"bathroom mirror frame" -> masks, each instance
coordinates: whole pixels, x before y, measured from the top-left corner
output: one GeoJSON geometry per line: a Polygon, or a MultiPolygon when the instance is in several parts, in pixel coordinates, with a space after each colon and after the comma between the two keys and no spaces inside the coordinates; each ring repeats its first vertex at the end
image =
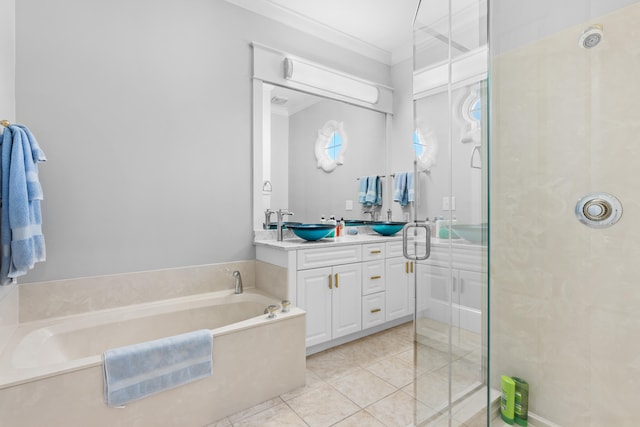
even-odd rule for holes
{"type": "MultiPolygon", "coordinates": [[[[385,138],[385,174],[387,168],[391,123],[393,89],[384,85],[366,80],[300,57],[257,43],[253,41],[253,68],[252,85],[253,111],[252,128],[253,150],[253,175],[252,179],[253,203],[253,230],[261,230],[264,218],[263,190],[264,178],[263,170],[264,146],[264,134],[270,127],[271,114],[265,114],[265,105],[270,104],[269,85],[282,87],[364,108],[385,114],[386,133],[385,138]],[[341,93],[339,88],[328,90],[290,80],[285,78],[285,62],[287,58],[299,58],[308,64],[312,64],[321,70],[376,87],[379,95],[376,103],[371,103],[347,96],[341,93]]],[[[289,206],[278,206],[277,208],[286,208],[289,206]]]]}

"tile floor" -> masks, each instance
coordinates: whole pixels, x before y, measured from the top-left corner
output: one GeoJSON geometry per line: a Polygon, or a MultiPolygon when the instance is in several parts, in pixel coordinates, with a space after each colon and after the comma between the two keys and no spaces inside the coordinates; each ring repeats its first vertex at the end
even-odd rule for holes
{"type": "MultiPolygon", "coordinates": [[[[426,321],[419,325],[420,343],[414,343],[412,322],[312,355],[307,358],[307,381],[306,386],[218,421],[208,427],[258,427],[278,426],[324,427],[328,426],[403,427],[415,425],[466,427],[486,426],[486,412],[477,413],[485,405],[486,391],[480,390],[452,409],[451,414],[440,414],[448,400],[448,336],[441,325],[426,321]]],[[[481,353],[479,337],[454,336],[452,374],[453,379],[451,392],[454,397],[482,388],[481,353]]]]}

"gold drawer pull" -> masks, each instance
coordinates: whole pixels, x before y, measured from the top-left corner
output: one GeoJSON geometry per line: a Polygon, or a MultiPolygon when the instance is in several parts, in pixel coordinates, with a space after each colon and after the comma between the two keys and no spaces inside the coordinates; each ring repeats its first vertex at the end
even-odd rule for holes
{"type": "Polygon", "coordinates": [[[370,253],[373,254],[380,254],[382,251],[378,249],[374,249],[376,250],[370,250],[370,253]]]}
{"type": "Polygon", "coordinates": [[[405,271],[407,275],[409,272],[409,263],[407,262],[405,262],[405,271]]]}
{"type": "Polygon", "coordinates": [[[381,309],[379,308],[375,309],[373,309],[372,308],[371,313],[376,313],[381,311],[381,309]]]}
{"type": "Polygon", "coordinates": [[[339,285],[338,278],[338,273],[336,273],[335,276],[335,286],[337,289],[339,285]]]}
{"type": "Polygon", "coordinates": [[[371,280],[381,279],[381,276],[377,275],[378,276],[371,276],[370,279],[371,280]]]}
{"type": "Polygon", "coordinates": [[[328,276],[329,280],[329,288],[331,289],[333,288],[332,281],[332,276],[331,274],[328,276]]]}
{"type": "Polygon", "coordinates": [[[413,273],[414,271],[414,263],[412,260],[410,263],[410,272],[413,273]]]}

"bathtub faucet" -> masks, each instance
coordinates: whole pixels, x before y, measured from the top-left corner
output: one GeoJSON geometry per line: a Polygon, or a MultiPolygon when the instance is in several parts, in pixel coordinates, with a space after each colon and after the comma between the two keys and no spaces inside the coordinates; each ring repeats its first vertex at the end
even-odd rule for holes
{"type": "Polygon", "coordinates": [[[233,272],[233,276],[235,280],[235,294],[242,294],[243,292],[243,287],[242,280],[240,272],[236,270],[236,271],[233,272]]]}

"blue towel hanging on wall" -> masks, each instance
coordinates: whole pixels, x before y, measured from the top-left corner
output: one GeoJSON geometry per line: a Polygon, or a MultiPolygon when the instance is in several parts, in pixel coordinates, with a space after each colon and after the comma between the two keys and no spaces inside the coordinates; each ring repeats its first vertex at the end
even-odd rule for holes
{"type": "Polygon", "coordinates": [[[10,283],[13,279],[26,274],[37,262],[44,261],[46,256],[44,239],[41,228],[42,224],[40,202],[43,198],[43,192],[38,178],[37,163],[46,161],[46,157],[40,148],[34,136],[26,126],[13,124],[6,127],[3,132],[0,165],[1,195],[2,205],[0,221],[0,239],[2,247],[2,255],[0,259],[0,285],[10,283]]]}
{"type": "Polygon", "coordinates": [[[404,207],[409,203],[415,201],[414,188],[414,179],[413,172],[400,172],[395,174],[394,191],[394,201],[399,202],[400,205],[404,207]]]}

